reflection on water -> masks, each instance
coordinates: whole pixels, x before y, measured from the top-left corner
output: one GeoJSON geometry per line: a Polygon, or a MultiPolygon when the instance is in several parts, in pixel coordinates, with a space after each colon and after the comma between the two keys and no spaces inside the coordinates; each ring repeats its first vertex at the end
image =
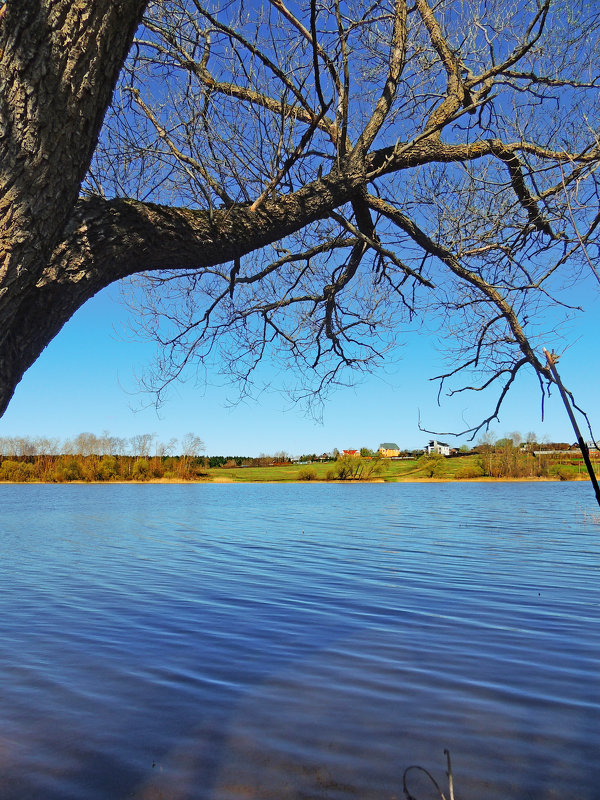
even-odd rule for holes
{"type": "Polygon", "coordinates": [[[452,751],[456,792],[461,799],[597,800],[600,777],[599,582],[600,532],[586,484],[377,484],[362,486],[2,486],[0,625],[0,791],[1,800],[125,798],[185,800],[402,798],[402,773],[409,764],[422,764],[443,780],[445,747],[452,751]]]}

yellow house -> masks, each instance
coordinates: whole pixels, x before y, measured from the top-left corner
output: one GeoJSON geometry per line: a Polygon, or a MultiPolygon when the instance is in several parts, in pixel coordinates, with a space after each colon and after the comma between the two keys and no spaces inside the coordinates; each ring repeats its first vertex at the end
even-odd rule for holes
{"type": "Polygon", "coordinates": [[[386,442],[379,445],[378,451],[382,457],[389,458],[398,457],[400,453],[400,449],[396,443],[386,442]]]}

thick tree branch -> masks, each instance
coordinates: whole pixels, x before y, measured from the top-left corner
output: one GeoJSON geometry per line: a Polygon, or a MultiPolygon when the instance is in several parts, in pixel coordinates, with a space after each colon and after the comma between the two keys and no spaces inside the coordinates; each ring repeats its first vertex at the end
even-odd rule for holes
{"type": "Polygon", "coordinates": [[[404,67],[406,51],[407,31],[407,11],[406,0],[396,0],[394,10],[394,22],[390,52],[390,64],[384,87],[370,118],[364,127],[353,151],[355,158],[363,158],[365,153],[369,150],[374,140],[388,116],[396,95],[398,85],[404,67]]]}

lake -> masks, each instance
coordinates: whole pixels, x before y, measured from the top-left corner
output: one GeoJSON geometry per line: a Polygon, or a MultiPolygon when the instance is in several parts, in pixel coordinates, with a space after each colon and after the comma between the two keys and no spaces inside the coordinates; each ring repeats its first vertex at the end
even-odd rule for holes
{"type": "MultiPolygon", "coordinates": [[[[353,485],[0,485],[2,509],[0,541],[0,795],[1,800],[121,800],[249,800],[401,798],[403,770],[414,764],[430,770],[447,794],[445,747],[451,751],[456,796],[462,800],[597,800],[600,795],[600,514],[588,483],[357,484],[353,485]]],[[[418,800],[437,797],[423,772],[409,771],[409,789],[418,800]]]]}

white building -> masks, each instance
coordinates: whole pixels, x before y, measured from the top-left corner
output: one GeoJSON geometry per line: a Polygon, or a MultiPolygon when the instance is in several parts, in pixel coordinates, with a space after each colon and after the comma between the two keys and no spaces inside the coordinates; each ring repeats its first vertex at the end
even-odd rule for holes
{"type": "Polygon", "coordinates": [[[448,444],[434,440],[430,440],[429,444],[425,447],[425,451],[429,454],[436,453],[446,456],[450,456],[450,447],[448,444]]]}

